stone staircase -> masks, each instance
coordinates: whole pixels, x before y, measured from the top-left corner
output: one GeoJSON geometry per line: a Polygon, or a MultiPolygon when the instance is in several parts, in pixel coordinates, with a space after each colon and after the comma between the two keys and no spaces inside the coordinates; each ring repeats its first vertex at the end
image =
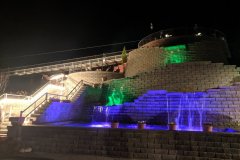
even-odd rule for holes
{"type": "Polygon", "coordinates": [[[29,117],[26,117],[25,122],[24,124],[26,125],[30,125],[34,124],[34,123],[37,119],[48,107],[52,102],[51,101],[47,101],[47,102],[43,104],[39,107],[38,106],[38,110],[37,108],[29,117]]]}
{"type": "Polygon", "coordinates": [[[11,124],[8,119],[9,119],[9,117],[5,117],[7,118],[4,118],[3,122],[0,123],[0,139],[2,137],[6,137],[7,133],[7,126],[10,126],[11,124]]]}
{"type": "MultiPolygon", "coordinates": [[[[57,99],[51,99],[57,96],[58,98],[63,100],[64,102],[68,102],[68,103],[76,101],[76,100],[86,88],[85,86],[77,86],[81,88],[75,88],[75,91],[73,92],[70,91],[76,86],[77,87],[76,83],[71,83],[71,80],[68,81],[70,82],[65,82],[67,86],[66,89],[66,91],[62,92],[66,95],[68,95],[68,93],[71,93],[71,96],[69,100],[66,100],[66,96],[57,95],[53,94],[49,93],[51,94],[46,93],[43,95],[32,104],[35,104],[31,106],[28,111],[29,112],[33,110],[33,112],[25,118],[24,124],[27,125],[32,125],[37,119],[48,107],[51,103],[53,101],[57,99]],[[45,100],[45,94],[46,96],[48,95],[49,97],[50,98],[45,100]],[[36,105],[38,107],[35,109],[36,105]]],[[[7,117],[5,117],[3,122],[0,123],[0,136],[5,137],[6,137],[7,131],[7,126],[11,126],[11,122],[9,120],[9,116],[7,117]]],[[[11,114],[11,117],[19,116],[19,114],[22,110],[23,111],[22,107],[13,107],[11,111],[15,114],[11,114]]],[[[22,116],[24,117],[26,114],[22,116]]]]}
{"type": "Polygon", "coordinates": [[[83,85],[71,98],[72,103],[73,102],[76,102],[77,100],[80,96],[86,89],[86,85],[83,85]]]}
{"type": "MultiPolygon", "coordinates": [[[[37,124],[38,124],[38,119],[46,110],[51,104],[51,103],[55,101],[49,101],[47,102],[36,110],[35,112],[28,117],[29,121],[28,125],[37,124]]],[[[78,99],[81,95],[86,89],[86,86],[82,86],[70,99],[72,100],[70,101],[63,101],[63,102],[67,103],[71,103],[75,104],[74,103],[78,104],[80,102],[77,102],[78,99]]]]}
{"type": "MultiPolygon", "coordinates": [[[[57,99],[58,100],[55,100],[47,99],[45,103],[41,104],[36,110],[27,117],[26,118],[25,123],[23,124],[29,125],[36,124],[38,123],[38,119],[44,112],[52,103],[53,102],[61,102],[61,101],[57,99]]],[[[77,100],[80,96],[86,89],[86,86],[84,84],[70,97],[68,97],[68,100],[63,100],[63,102],[68,103],[78,103],[76,102],[77,100]]]]}

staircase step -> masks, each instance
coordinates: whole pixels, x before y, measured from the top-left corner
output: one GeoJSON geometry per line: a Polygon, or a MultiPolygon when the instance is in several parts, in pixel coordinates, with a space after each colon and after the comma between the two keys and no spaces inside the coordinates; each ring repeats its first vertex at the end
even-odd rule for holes
{"type": "Polygon", "coordinates": [[[6,122],[2,122],[0,126],[3,125],[3,126],[7,126],[11,125],[11,122],[9,121],[4,121],[6,122]]]}
{"type": "MultiPolygon", "coordinates": [[[[46,110],[47,107],[42,107],[37,110],[35,111],[42,111],[46,110]]],[[[48,104],[48,106],[49,106],[49,105],[48,104]]]]}
{"type": "Polygon", "coordinates": [[[3,133],[0,133],[0,142],[6,140],[7,138],[7,134],[3,133]]]}
{"type": "Polygon", "coordinates": [[[0,129],[3,128],[7,128],[8,125],[2,125],[1,123],[0,128],[0,129]]]}
{"type": "Polygon", "coordinates": [[[8,130],[6,129],[0,129],[0,134],[7,134],[8,130]]]}
{"type": "Polygon", "coordinates": [[[7,128],[2,128],[1,127],[0,132],[4,132],[7,131],[7,128]]]}
{"type": "Polygon", "coordinates": [[[33,113],[35,114],[41,114],[39,115],[44,114],[42,113],[46,110],[38,110],[33,113]]]}
{"type": "Polygon", "coordinates": [[[33,122],[31,121],[36,121],[37,117],[29,117],[25,118],[27,119],[27,121],[33,122]]]}
{"type": "Polygon", "coordinates": [[[41,113],[35,113],[30,115],[32,116],[30,117],[37,117],[41,115],[41,113]]]}

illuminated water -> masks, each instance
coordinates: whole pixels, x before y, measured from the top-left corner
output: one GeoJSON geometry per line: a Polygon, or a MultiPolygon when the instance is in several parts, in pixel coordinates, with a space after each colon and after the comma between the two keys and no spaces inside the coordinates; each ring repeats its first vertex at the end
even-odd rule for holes
{"type": "Polygon", "coordinates": [[[109,122],[113,120],[117,120],[121,123],[123,121],[117,118],[127,116],[133,121],[127,121],[125,118],[125,122],[130,123],[140,121],[144,121],[148,122],[152,117],[144,116],[150,113],[153,117],[159,114],[163,113],[161,116],[163,117],[162,124],[176,123],[179,130],[188,128],[188,130],[196,130],[196,128],[202,128],[202,123],[206,122],[204,118],[207,111],[207,107],[205,105],[205,96],[206,96],[205,92],[174,92],[166,93],[161,91],[155,90],[150,90],[146,95],[146,97],[141,97],[136,101],[131,103],[133,106],[126,106],[122,105],[116,106],[95,106],[93,110],[92,122],[109,122]],[[152,105],[152,106],[145,105],[146,102],[152,105]],[[153,115],[152,107],[155,110],[153,115]],[[150,100],[147,98],[153,98],[150,100]],[[160,101],[161,104],[157,103],[160,101]],[[134,115],[137,114],[137,116],[134,115]]]}
{"type": "MultiPolygon", "coordinates": [[[[111,124],[107,122],[99,122],[89,123],[71,122],[59,122],[57,123],[52,123],[48,125],[53,126],[71,127],[89,128],[111,128],[111,124]]],[[[168,126],[154,125],[149,125],[147,124],[145,129],[148,130],[168,130],[168,126]]],[[[181,131],[202,131],[202,128],[198,127],[194,127],[190,129],[189,130],[188,126],[181,126],[176,130],[181,131]]],[[[119,127],[121,129],[137,129],[137,124],[121,124],[120,122],[119,127]]],[[[223,129],[219,129],[215,128],[214,127],[213,132],[239,132],[239,131],[229,128],[223,129]]]]}
{"type": "Polygon", "coordinates": [[[168,122],[175,122],[180,130],[182,128],[190,130],[195,130],[195,128],[202,128],[202,125],[205,120],[204,119],[204,115],[207,111],[207,109],[205,106],[205,93],[203,92],[192,92],[194,93],[188,92],[190,93],[174,93],[174,95],[170,94],[167,98],[168,104],[168,114],[171,113],[168,118],[168,122]],[[175,98],[176,99],[177,96],[178,100],[177,102],[175,99],[175,105],[171,105],[171,98],[175,98]]]}

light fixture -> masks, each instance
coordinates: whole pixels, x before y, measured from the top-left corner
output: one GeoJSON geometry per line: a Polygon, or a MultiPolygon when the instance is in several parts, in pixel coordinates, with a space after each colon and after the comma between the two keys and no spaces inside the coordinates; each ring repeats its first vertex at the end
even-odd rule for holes
{"type": "Polygon", "coordinates": [[[167,38],[173,36],[169,34],[165,34],[166,39],[167,38]]]}
{"type": "Polygon", "coordinates": [[[64,77],[66,76],[62,73],[60,74],[52,75],[50,78],[50,80],[56,80],[64,77]]]}
{"type": "Polygon", "coordinates": [[[202,33],[201,32],[197,32],[199,33],[195,34],[195,36],[202,36],[202,33]]]}

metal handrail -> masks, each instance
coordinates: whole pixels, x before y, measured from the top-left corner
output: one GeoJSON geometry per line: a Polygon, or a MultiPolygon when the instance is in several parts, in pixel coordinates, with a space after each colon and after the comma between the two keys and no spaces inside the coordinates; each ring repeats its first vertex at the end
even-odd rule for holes
{"type": "Polygon", "coordinates": [[[65,97],[66,99],[66,96],[56,94],[46,93],[43,95],[34,102],[28,107],[24,110],[20,112],[20,117],[22,117],[24,112],[30,108],[35,104],[38,102],[36,101],[38,101],[43,97],[45,96],[44,100],[41,102],[30,111],[25,117],[27,117],[41,105],[46,101],[50,100],[52,98],[51,95],[55,97],[65,97]]]}
{"type": "Polygon", "coordinates": [[[89,82],[82,80],[83,82],[83,84],[87,84],[92,86],[96,83],[89,82]]]}
{"type": "MultiPolygon", "coordinates": [[[[17,67],[11,68],[16,70],[19,69],[23,69],[33,67],[39,67],[47,65],[56,65],[58,64],[72,62],[77,61],[93,59],[94,57],[94,59],[98,58],[102,58],[103,56],[103,54],[99,55],[87,56],[83,57],[70,59],[57,61],[44,63],[37,64],[33,65],[29,65],[20,67],[17,67]]],[[[104,56],[110,56],[108,57],[112,56],[119,55],[117,54],[123,52],[121,51],[115,51],[117,52],[112,52],[104,54],[104,56]]]]}
{"type": "Polygon", "coordinates": [[[20,111],[20,117],[22,117],[23,113],[36,103],[36,102],[44,96],[46,96],[46,93],[41,96],[31,104],[25,109],[22,111],[20,111]]]}
{"type": "MultiPolygon", "coordinates": [[[[46,101],[47,101],[46,97],[41,103],[33,108],[25,117],[27,117],[41,105],[46,101]]],[[[21,118],[23,116],[23,112],[21,110],[20,115],[21,118]]],[[[47,96],[47,92],[46,94],[43,95],[46,96],[47,96]]],[[[27,107],[29,108],[32,106],[27,107]]],[[[36,104],[35,102],[34,104],[36,104]]],[[[26,111],[26,110],[25,109],[25,111],[26,111]]]]}
{"type": "Polygon", "coordinates": [[[2,99],[6,99],[5,98],[10,96],[12,98],[17,98],[24,100],[24,99],[28,100],[35,96],[36,94],[42,90],[49,84],[51,84],[50,80],[49,82],[48,82],[41,87],[31,95],[29,96],[20,95],[16,94],[11,94],[5,93],[0,96],[0,100],[2,99]],[[20,97],[21,97],[23,98],[18,98],[20,97]]]}
{"type": "Polygon", "coordinates": [[[72,95],[69,99],[70,94],[79,86],[82,86],[83,82],[83,80],[81,80],[68,94],[67,96],[60,95],[56,94],[46,93],[44,94],[35,101],[25,109],[22,111],[20,111],[20,117],[23,117],[23,113],[33,106],[33,105],[37,105],[36,104],[39,100],[45,96],[45,99],[32,109],[25,117],[27,117],[41,105],[46,101],[48,101],[51,97],[52,99],[52,97],[48,95],[52,95],[56,97],[56,96],[59,97],[65,97],[65,100],[70,100],[71,97],[72,99],[72,95]]]}
{"type": "Polygon", "coordinates": [[[71,77],[69,75],[68,78],[69,79],[74,83],[77,84],[78,82],[71,77]]]}
{"type": "MultiPolygon", "coordinates": [[[[94,60],[98,61],[103,59],[105,58],[106,60],[110,58],[113,58],[117,56],[121,57],[121,52],[123,51],[116,51],[118,52],[113,52],[99,55],[89,56],[77,58],[70,59],[58,61],[43,63],[33,65],[29,65],[18,67],[13,67],[9,69],[8,70],[9,73],[13,74],[18,71],[25,70],[29,70],[29,69],[33,71],[38,68],[43,67],[53,66],[60,65],[68,65],[65,63],[87,62],[93,62],[94,60]]],[[[6,72],[6,69],[1,69],[0,71],[5,72],[6,72]]],[[[132,49],[131,50],[127,50],[127,52],[131,51],[132,49]]]]}
{"type": "MultiPolygon", "coordinates": [[[[74,90],[81,84],[83,84],[83,80],[81,80],[68,94],[66,97],[67,100],[69,100],[69,97],[74,90]]],[[[71,95],[71,97],[72,97],[72,96],[71,95]]]]}
{"type": "Polygon", "coordinates": [[[30,96],[21,95],[15,94],[11,94],[5,93],[0,96],[0,100],[10,97],[11,98],[16,98],[16,97],[20,99],[24,99],[22,100],[26,99],[30,99],[32,97],[30,96]],[[20,97],[22,98],[19,98],[20,97]]]}
{"type": "Polygon", "coordinates": [[[49,81],[46,83],[36,91],[30,96],[33,97],[42,90],[49,84],[51,84],[51,81],[49,81]]]}

